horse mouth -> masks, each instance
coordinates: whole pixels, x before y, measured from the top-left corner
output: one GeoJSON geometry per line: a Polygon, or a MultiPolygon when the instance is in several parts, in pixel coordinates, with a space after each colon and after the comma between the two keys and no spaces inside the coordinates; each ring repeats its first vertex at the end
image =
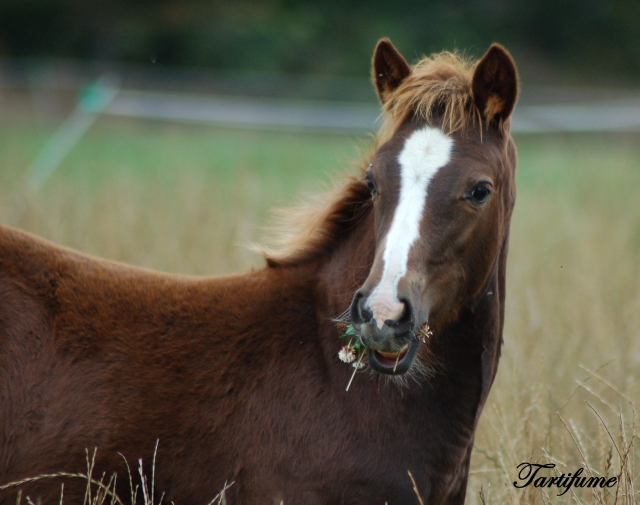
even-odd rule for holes
{"type": "Polygon", "coordinates": [[[417,339],[405,345],[405,346],[396,352],[386,352],[370,349],[369,356],[369,365],[377,372],[388,375],[402,375],[409,371],[415,358],[420,343],[417,339]]]}

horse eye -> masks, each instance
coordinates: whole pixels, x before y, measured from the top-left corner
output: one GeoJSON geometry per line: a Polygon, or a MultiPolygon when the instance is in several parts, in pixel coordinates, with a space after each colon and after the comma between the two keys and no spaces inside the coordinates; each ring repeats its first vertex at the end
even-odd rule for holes
{"type": "Polygon", "coordinates": [[[470,196],[474,201],[478,203],[482,203],[486,201],[490,193],[489,189],[483,186],[478,186],[471,191],[470,196]]]}
{"type": "Polygon", "coordinates": [[[368,177],[366,179],[366,183],[372,195],[374,195],[377,191],[377,189],[375,185],[372,180],[368,177]]]}

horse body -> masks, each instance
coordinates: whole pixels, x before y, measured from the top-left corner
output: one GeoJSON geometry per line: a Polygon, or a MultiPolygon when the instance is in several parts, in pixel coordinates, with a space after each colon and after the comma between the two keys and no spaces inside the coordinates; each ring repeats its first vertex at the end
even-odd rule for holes
{"type": "MultiPolygon", "coordinates": [[[[156,498],[163,490],[174,503],[208,503],[226,482],[235,482],[226,494],[229,503],[417,503],[416,491],[428,504],[463,504],[475,427],[497,370],[504,314],[505,278],[509,222],[514,196],[515,149],[508,133],[508,109],[497,124],[484,131],[470,127],[448,133],[453,147],[446,164],[465,169],[429,182],[430,199],[418,226],[429,229],[428,237],[406,247],[405,277],[392,283],[399,320],[381,317],[367,304],[372,288],[384,278],[386,235],[390,226],[385,211],[397,204],[398,188],[383,177],[391,177],[408,140],[427,128],[445,128],[447,110],[438,110],[428,119],[405,114],[373,159],[366,178],[377,178],[374,199],[362,175],[349,178],[319,217],[318,232],[292,254],[269,256],[266,269],[241,275],[209,279],[165,275],[92,258],[55,246],[16,230],[0,227],[0,484],[49,473],[86,471],[85,449],[98,448],[94,475],[118,473],[118,496],[129,497],[125,458],[133,468],[142,457],[149,481],[155,444],[159,440],[155,472],[156,498]],[[368,350],[369,368],[357,375],[349,391],[345,390],[354,369],[336,359],[342,344],[334,321],[351,308],[352,320],[368,350]],[[469,179],[472,188],[490,184],[491,197],[467,203],[469,179]],[[416,344],[415,331],[429,320],[435,332],[425,345],[416,344]],[[387,355],[401,364],[405,384],[397,384],[396,369],[384,364],[387,355]]],[[[383,40],[376,53],[373,70],[382,77],[376,83],[383,104],[407,77],[404,60],[383,40]]],[[[59,479],[44,479],[23,485],[24,493],[51,503],[59,498],[59,479]]],[[[65,501],[81,501],[85,483],[65,483],[65,501]]],[[[488,101],[483,114],[500,115],[509,96],[501,104],[488,101]]],[[[0,503],[14,501],[15,487],[0,491],[0,503]]],[[[495,68],[487,80],[495,87],[495,68]]]]}
{"type": "MultiPolygon", "coordinates": [[[[291,367],[302,353],[317,352],[283,339],[294,327],[313,332],[314,318],[308,279],[268,270],[238,277],[205,280],[171,277],[90,259],[54,247],[10,229],[2,229],[0,244],[2,263],[2,357],[2,456],[0,474],[8,479],[56,471],[76,471],[84,469],[84,448],[99,447],[99,469],[126,471],[117,451],[134,462],[144,455],[148,463],[156,439],[160,439],[158,475],[175,474],[174,488],[195,478],[181,479],[181,474],[200,475],[205,493],[213,476],[222,483],[235,466],[230,451],[246,452],[246,447],[224,448],[218,440],[235,440],[244,446],[257,434],[237,435],[252,425],[245,418],[265,416],[270,408],[262,409],[269,395],[260,392],[269,381],[265,376],[286,364],[291,367]],[[281,288],[297,303],[287,306],[287,298],[278,295],[281,288]],[[306,313],[299,303],[306,299],[306,313]],[[193,474],[195,464],[202,466],[193,474]],[[202,468],[212,469],[203,475],[202,468]]],[[[284,387],[292,378],[282,377],[284,387]]]]}
{"type": "MultiPolygon", "coordinates": [[[[436,467],[448,459],[436,451],[414,452],[412,446],[435,445],[432,413],[436,406],[421,389],[402,391],[368,380],[346,393],[350,370],[335,360],[337,336],[333,323],[314,308],[331,303],[317,301],[319,278],[334,285],[332,276],[324,273],[334,265],[303,269],[273,269],[220,279],[205,280],[167,276],[80,256],[12,229],[0,229],[0,254],[2,261],[0,319],[2,428],[0,473],[6,481],[60,471],[81,472],[85,470],[85,448],[98,447],[96,473],[117,471],[121,478],[121,494],[128,497],[127,471],[118,451],[134,465],[143,456],[148,472],[156,439],[160,439],[155,483],[159,490],[171,489],[170,498],[189,503],[206,503],[226,481],[237,483],[228,492],[242,503],[268,502],[279,495],[287,503],[312,503],[332,490],[335,502],[374,501],[380,497],[401,502],[412,495],[406,470],[421,478],[425,469],[436,467]],[[397,427],[399,417],[413,420],[411,429],[397,427]],[[371,416],[372,405],[382,405],[386,416],[371,416]],[[308,336],[320,333],[326,338],[319,341],[308,336]]],[[[58,489],[45,480],[28,492],[47,490],[51,501],[58,499],[58,489]]],[[[67,500],[82,499],[85,484],[78,482],[75,489],[66,483],[67,500]]],[[[475,411],[463,413],[472,422],[475,411]]]]}

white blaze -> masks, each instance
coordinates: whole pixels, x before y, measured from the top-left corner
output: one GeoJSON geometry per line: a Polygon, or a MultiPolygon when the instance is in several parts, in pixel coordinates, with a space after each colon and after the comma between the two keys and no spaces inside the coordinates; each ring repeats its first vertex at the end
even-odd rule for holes
{"type": "Polygon", "coordinates": [[[367,304],[380,329],[387,319],[395,320],[401,313],[404,307],[398,299],[397,288],[399,281],[406,273],[410,249],[419,237],[420,224],[427,199],[427,188],[430,181],[441,167],[445,166],[450,159],[453,140],[439,129],[426,126],[413,132],[407,139],[398,157],[401,178],[399,200],[384,244],[383,265],[383,272],[379,283],[368,298],[367,304]]]}

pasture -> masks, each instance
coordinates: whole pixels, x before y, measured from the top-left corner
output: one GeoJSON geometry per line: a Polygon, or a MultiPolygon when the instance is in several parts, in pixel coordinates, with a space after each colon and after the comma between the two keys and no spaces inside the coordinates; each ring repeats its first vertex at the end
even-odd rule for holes
{"type": "MultiPolygon", "coordinates": [[[[503,355],[496,380],[478,427],[467,496],[467,504],[640,503],[636,487],[640,449],[636,416],[640,401],[640,204],[640,145],[636,135],[566,135],[515,137],[519,151],[518,198],[512,224],[503,355]],[[582,468],[594,475],[620,476],[620,485],[607,489],[577,489],[557,498],[558,488],[514,488],[521,462],[555,463],[558,475],[582,468]]],[[[9,116],[0,119],[0,222],[90,254],[162,271],[200,275],[216,275],[262,267],[262,259],[244,246],[265,236],[260,227],[269,224],[269,209],[294,204],[301,193],[316,194],[329,184],[330,174],[344,172],[370,141],[366,138],[241,131],[100,118],[42,189],[35,193],[27,186],[24,172],[50,133],[26,117],[9,116]]],[[[358,395],[357,379],[349,393],[358,395]]]]}

